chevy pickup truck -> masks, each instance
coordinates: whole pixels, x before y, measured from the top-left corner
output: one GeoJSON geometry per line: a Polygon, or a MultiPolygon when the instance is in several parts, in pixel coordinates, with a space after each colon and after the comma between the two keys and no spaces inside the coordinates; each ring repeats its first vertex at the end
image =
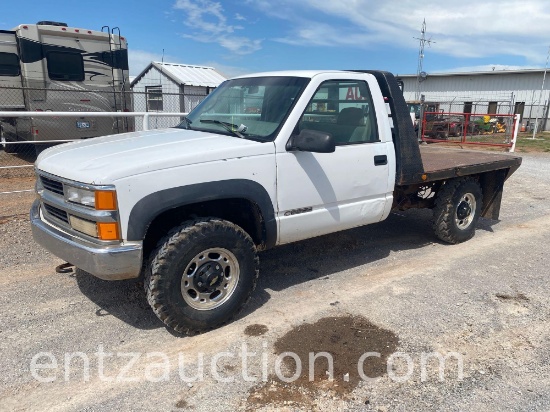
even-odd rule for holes
{"type": "Polygon", "coordinates": [[[419,146],[403,96],[395,77],[386,71],[351,71],[295,71],[254,74],[225,81],[174,128],[122,134],[69,143],[46,150],[36,159],[37,196],[30,213],[34,239],[47,250],[75,266],[79,270],[109,281],[142,277],[150,306],[162,322],[179,333],[194,333],[214,328],[230,321],[246,304],[254,290],[259,274],[258,252],[280,245],[385,220],[392,211],[414,208],[432,208],[434,234],[443,241],[457,244],[473,237],[479,216],[498,220],[504,182],[521,165],[521,158],[511,155],[419,146]]]}

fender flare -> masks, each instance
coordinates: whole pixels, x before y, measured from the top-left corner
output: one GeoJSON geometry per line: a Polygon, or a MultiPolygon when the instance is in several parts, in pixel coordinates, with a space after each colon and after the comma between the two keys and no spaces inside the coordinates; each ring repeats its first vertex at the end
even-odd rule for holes
{"type": "Polygon", "coordinates": [[[175,187],[151,193],[140,200],[134,205],[129,215],[127,237],[127,241],[139,241],[144,239],[149,226],[154,219],[165,211],[178,207],[207,201],[239,198],[249,200],[257,205],[262,215],[265,228],[265,242],[266,248],[271,248],[276,244],[277,236],[277,224],[273,204],[269,195],[263,186],[256,182],[244,179],[234,179],[230,180],[215,181],[175,187]]]}

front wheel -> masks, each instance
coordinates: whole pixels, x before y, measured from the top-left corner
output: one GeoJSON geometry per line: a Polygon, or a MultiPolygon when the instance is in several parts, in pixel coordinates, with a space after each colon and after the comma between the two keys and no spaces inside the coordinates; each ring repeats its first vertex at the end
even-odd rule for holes
{"type": "Polygon", "coordinates": [[[446,242],[454,244],[463,242],[473,237],[475,233],[475,228],[481,212],[482,202],[482,192],[478,183],[474,180],[467,178],[451,180],[446,183],[438,194],[436,199],[434,211],[434,221],[433,226],[437,237],[446,242]]]}
{"type": "Polygon", "coordinates": [[[180,333],[197,333],[218,327],[228,322],[245,306],[255,287],[259,273],[258,268],[259,261],[253,241],[245,231],[233,223],[215,218],[207,218],[186,222],[173,230],[159,242],[159,247],[152,257],[151,262],[146,273],[145,286],[148,301],[157,316],[169,327],[180,333]]]}

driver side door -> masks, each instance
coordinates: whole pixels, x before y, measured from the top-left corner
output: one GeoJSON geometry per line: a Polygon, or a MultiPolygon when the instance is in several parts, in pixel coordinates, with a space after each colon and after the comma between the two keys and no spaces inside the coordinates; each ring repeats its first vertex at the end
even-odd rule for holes
{"type": "Polygon", "coordinates": [[[337,147],[333,153],[318,153],[298,151],[277,152],[277,192],[279,231],[279,245],[379,221],[389,212],[387,205],[391,205],[393,188],[389,174],[393,150],[392,143],[380,140],[377,116],[367,80],[341,80],[335,79],[321,83],[296,125],[295,133],[305,130],[315,130],[331,134],[337,147]]]}

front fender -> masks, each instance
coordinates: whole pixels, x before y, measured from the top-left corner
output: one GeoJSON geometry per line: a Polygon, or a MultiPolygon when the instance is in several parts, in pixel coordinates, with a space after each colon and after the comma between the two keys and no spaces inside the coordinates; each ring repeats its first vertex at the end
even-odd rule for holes
{"type": "Polygon", "coordinates": [[[266,237],[265,242],[267,248],[274,247],[277,237],[277,226],[273,204],[269,195],[265,188],[256,182],[244,179],[227,180],[201,183],[171,188],[152,193],[138,201],[133,207],[129,215],[127,240],[132,241],[143,240],[149,226],[154,219],[165,211],[178,207],[214,200],[229,199],[246,199],[256,204],[259,208],[264,221],[266,237]]]}

